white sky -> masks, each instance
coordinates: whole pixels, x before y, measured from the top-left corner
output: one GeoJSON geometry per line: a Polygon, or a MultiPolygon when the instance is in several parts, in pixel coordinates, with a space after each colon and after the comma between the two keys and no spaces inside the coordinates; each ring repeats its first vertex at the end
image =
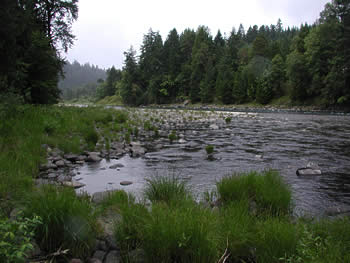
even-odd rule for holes
{"type": "Polygon", "coordinates": [[[179,34],[186,28],[196,29],[200,25],[208,26],[214,37],[218,29],[223,33],[229,33],[233,27],[238,28],[241,22],[246,29],[255,24],[259,26],[275,24],[280,17],[284,27],[297,26],[305,22],[312,24],[319,16],[325,4],[331,0],[201,0],[178,0],[174,1],[158,0],[79,0],[79,17],[73,26],[73,32],[77,38],[74,46],[68,53],[66,58],[70,61],[76,60],[81,63],[88,62],[103,68],[108,68],[113,65],[117,68],[122,68],[124,59],[123,52],[129,49],[131,45],[138,51],[143,39],[143,35],[147,33],[150,28],[160,32],[164,42],[171,29],[176,28],[179,34]]]}

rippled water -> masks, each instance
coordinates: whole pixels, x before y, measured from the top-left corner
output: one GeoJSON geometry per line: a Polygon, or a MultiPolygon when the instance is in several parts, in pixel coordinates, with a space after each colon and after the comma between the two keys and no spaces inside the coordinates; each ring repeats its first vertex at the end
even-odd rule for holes
{"type": "Polygon", "coordinates": [[[91,193],[114,188],[122,188],[138,194],[142,191],[146,177],[156,174],[174,173],[188,182],[196,194],[215,187],[215,182],[225,175],[240,171],[261,170],[272,168],[277,169],[291,187],[294,196],[295,210],[298,214],[303,213],[318,214],[330,207],[337,205],[350,205],[350,116],[267,113],[232,113],[232,123],[226,124],[222,118],[214,121],[220,128],[216,130],[209,127],[213,121],[195,121],[188,125],[180,125],[172,126],[171,130],[176,130],[177,134],[181,134],[186,142],[170,144],[166,137],[157,142],[149,142],[149,151],[143,158],[132,158],[125,156],[119,160],[103,161],[98,164],[84,166],[80,170],[83,183],[87,184],[85,190],[91,193]],[[322,171],[322,176],[296,176],[296,169],[306,166],[310,162],[317,163],[322,171]],[[204,148],[208,143],[215,146],[214,160],[208,160],[204,148]],[[116,163],[121,163],[126,166],[117,171],[107,168],[116,163]],[[132,185],[123,188],[119,183],[124,180],[133,181],[132,185]],[[163,145],[161,150],[151,150],[156,143],[163,145]]]}

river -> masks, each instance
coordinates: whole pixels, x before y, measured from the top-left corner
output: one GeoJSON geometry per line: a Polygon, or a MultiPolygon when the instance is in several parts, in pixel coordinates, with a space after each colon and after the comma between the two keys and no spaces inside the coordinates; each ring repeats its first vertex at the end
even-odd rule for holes
{"type": "Polygon", "coordinates": [[[181,136],[181,140],[170,143],[165,136],[157,141],[148,143],[148,152],[142,158],[133,158],[125,156],[118,160],[103,160],[100,164],[86,165],[79,169],[81,179],[87,186],[83,189],[90,193],[116,188],[131,191],[140,197],[145,183],[145,179],[153,175],[173,174],[187,181],[193,192],[198,196],[204,191],[215,188],[215,182],[224,176],[237,172],[270,169],[277,169],[290,186],[293,194],[294,212],[299,215],[305,214],[316,215],[321,214],[330,207],[341,206],[350,206],[350,117],[345,115],[322,115],[283,113],[224,113],[232,118],[231,123],[225,123],[222,113],[208,112],[209,120],[202,116],[193,121],[177,125],[175,121],[166,128],[170,130],[176,130],[176,134],[181,136]],[[305,176],[299,177],[295,174],[297,169],[305,166],[310,163],[318,165],[323,174],[319,176],[305,176]],[[209,144],[214,145],[215,151],[213,159],[208,159],[204,147],[209,144]],[[116,163],[124,164],[122,168],[115,170],[108,169],[109,166],[116,163]],[[132,185],[124,187],[118,184],[124,180],[133,181],[132,185]],[[158,144],[162,147],[151,147],[158,144]]]}

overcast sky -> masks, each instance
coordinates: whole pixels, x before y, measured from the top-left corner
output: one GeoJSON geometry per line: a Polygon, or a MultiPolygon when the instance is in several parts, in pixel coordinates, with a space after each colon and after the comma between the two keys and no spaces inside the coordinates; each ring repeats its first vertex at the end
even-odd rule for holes
{"type": "Polygon", "coordinates": [[[252,25],[266,25],[275,24],[280,17],[284,27],[297,26],[306,22],[312,24],[319,16],[325,4],[331,0],[178,0],[174,1],[156,0],[79,0],[79,17],[73,26],[73,32],[77,38],[74,46],[66,55],[69,62],[76,60],[81,63],[88,62],[103,68],[108,68],[113,65],[117,68],[123,67],[124,53],[131,45],[138,51],[143,39],[143,35],[147,33],[150,28],[160,32],[164,42],[171,29],[176,28],[179,34],[186,28],[196,29],[200,25],[208,26],[214,37],[218,29],[223,33],[229,33],[233,27],[238,28],[241,22],[246,30],[252,25]]]}

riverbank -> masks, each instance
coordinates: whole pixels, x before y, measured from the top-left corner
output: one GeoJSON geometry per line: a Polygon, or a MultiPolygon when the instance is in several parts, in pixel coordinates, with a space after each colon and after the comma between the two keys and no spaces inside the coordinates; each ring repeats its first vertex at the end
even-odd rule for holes
{"type": "MultiPolygon", "coordinates": [[[[144,199],[139,200],[123,191],[97,195],[92,199],[85,195],[80,196],[63,182],[75,181],[70,169],[87,162],[97,162],[105,158],[117,158],[125,154],[133,154],[136,159],[144,154],[143,145],[133,143],[141,139],[154,146],[154,141],[160,137],[168,141],[182,139],[179,134],[174,134],[173,130],[180,125],[185,125],[184,121],[195,122],[208,119],[219,120],[210,113],[201,112],[196,115],[182,111],[182,116],[177,119],[172,111],[155,116],[149,108],[141,114],[132,109],[128,110],[105,109],[98,107],[42,107],[20,106],[3,117],[0,126],[0,165],[1,231],[7,231],[9,225],[13,234],[24,239],[6,239],[7,247],[1,247],[0,253],[3,258],[9,257],[24,247],[29,254],[30,234],[21,232],[20,224],[30,228],[39,250],[35,252],[35,258],[54,258],[66,262],[73,257],[88,261],[94,258],[104,263],[122,259],[126,262],[141,260],[152,263],[155,254],[162,262],[217,262],[222,256],[233,262],[244,260],[252,262],[290,262],[294,260],[313,262],[347,262],[350,228],[347,217],[337,220],[317,222],[291,217],[291,201],[289,189],[275,172],[231,177],[228,181],[218,181],[217,190],[204,193],[200,203],[194,201],[191,189],[186,188],[181,179],[151,180],[146,186],[144,199]],[[24,218],[17,214],[22,210],[24,218]],[[39,216],[40,220],[35,222],[35,216],[39,216]],[[163,131],[161,125],[169,127],[163,131]],[[177,192],[182,198],[176,197],[177,192]],[[340,232],[345,234],[339,237],[340,232]]],[[[229,114],[223,113],[219,117],[224,126],[228,120],[229,114]]]]}

